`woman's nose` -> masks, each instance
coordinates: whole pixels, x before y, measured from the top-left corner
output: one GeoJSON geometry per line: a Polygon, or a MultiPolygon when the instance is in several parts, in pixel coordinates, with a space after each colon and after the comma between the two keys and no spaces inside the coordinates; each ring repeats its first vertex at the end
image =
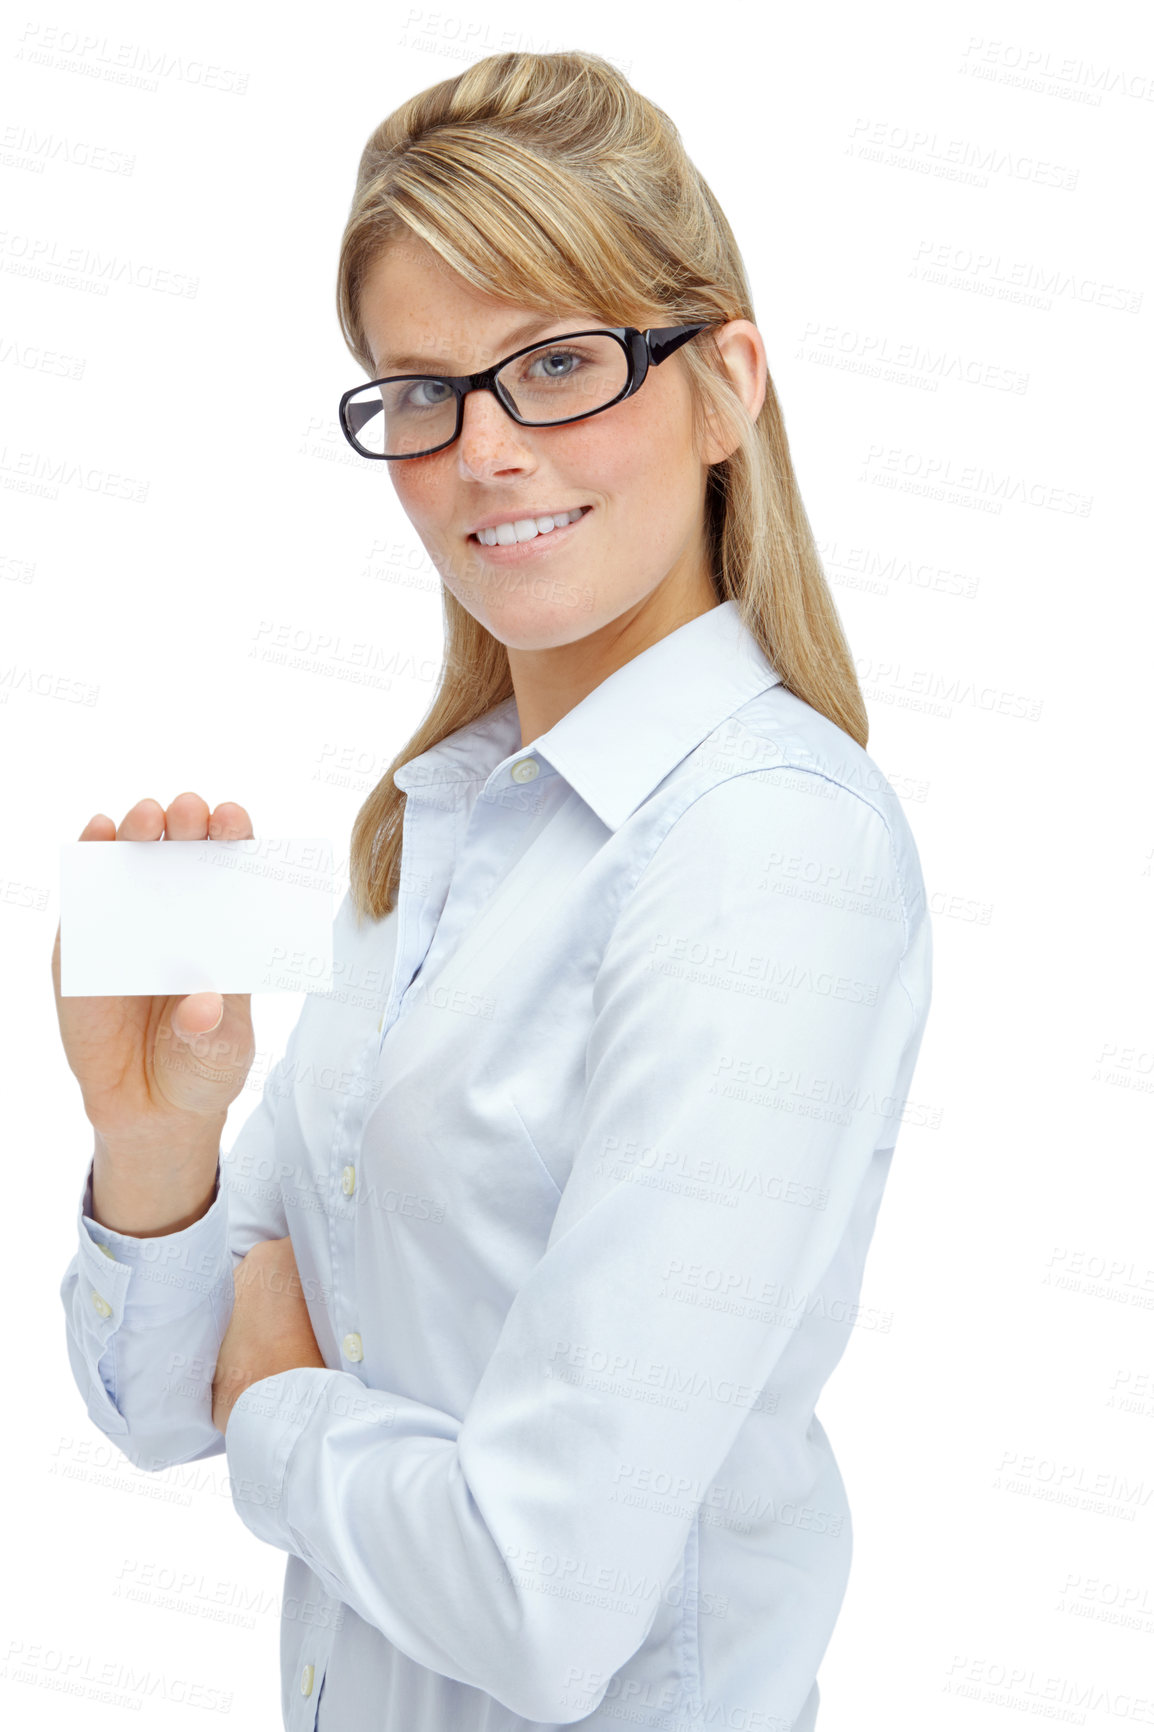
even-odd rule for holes
{"type": "Polygon", "coordinates": [[[530,458],[531,448],[526,437],[528,431],[515,422],[492,392],[480,389],[468,392],[464,401],[461,430],[458,441],[460,462],[472,470],[523,464],[530,458]]]}

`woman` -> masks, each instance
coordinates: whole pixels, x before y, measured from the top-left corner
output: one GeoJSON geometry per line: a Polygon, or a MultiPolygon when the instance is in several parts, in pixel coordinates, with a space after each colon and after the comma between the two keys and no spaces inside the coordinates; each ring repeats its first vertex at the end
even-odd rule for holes
{"type": "MultiPolygon", "coordinates": [[[[931,943],[917,851],[896,796],[866,752],[865,709],[802,506],[736,242],[668,119],[596,55],[499,54],[411,99],[379,127],[364,151],[339,265],[339,305],[346,339],[370,381],[341,400],[345,436],[385,471],[444,582],[448,649],[434,705],[357,816],[330,992],[311,994],[261,1100],[218,1169],[221,1130],[253,1059],[247,997],[57,1001],[66,1049],[97,1134],[63,1291],[72,1365],[95,1424],[143,1467],[227,1454],[236,1509],[254,1533],[289,1553],[281,1637],[284,1725],[335,1732],[492,1732],[561,1724],[813,1728],[819,1665],[845,1590],[851,1539],[843,1482],[813,1404],[844,1347],[929,1004],[931,943]]],[[[246,809],[188,795],[90,821],[82,840],[251,835],[246,809]]]]}

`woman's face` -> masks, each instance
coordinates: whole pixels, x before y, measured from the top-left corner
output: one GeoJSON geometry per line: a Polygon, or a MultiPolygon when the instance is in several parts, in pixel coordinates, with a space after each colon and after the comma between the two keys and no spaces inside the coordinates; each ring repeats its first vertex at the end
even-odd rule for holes
{"type": "MultiPolygon", "coordinates": [[[[540,428],[519,426],[488,391],[471,392],[465,400],[461,437],[452,445],[429,456],[391,463],[388,470],[399,500],[448,589],[499,641],[521,650],[545,649],[582,639],[653,598],[658,608],[691,617],[716,601],[704,547],[705,464],[728,454],[727,445],[701,455],[693,447],[689,386],[677,352],[649,373],[639,392],[601,413],[571,424],[540,428]],[[550,515],[584,507],[582,519],[512,546],[486,547],[472,533],[480,526],[550,515]]],[[[483,294],[447,266],[432,249],[415,239],[391,243],[378,258],[361,288],[361,315],[377,378],[395,372],[468,373],[478,371],[531,342],[605,324],[587,308],[573,306],[549,321],[524,307],[483,294]]]]}

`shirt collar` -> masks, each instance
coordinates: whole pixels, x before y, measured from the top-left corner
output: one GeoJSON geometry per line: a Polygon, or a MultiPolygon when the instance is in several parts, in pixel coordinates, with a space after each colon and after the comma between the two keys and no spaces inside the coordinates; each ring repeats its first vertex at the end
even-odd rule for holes
{"type": "Polygon", "coordinates": [[[682,625],[618,668],[550,728],[521,749],[519,720],[513,696],[396,771],[396,785],[406,789],[412,781],[486,778],[506,766],[506,760],[537,754],[568,782],[610,830],[616,830],[679,763],[733,713],[781,679],[741,617],[737,602],[730,598],[682,625]]]}

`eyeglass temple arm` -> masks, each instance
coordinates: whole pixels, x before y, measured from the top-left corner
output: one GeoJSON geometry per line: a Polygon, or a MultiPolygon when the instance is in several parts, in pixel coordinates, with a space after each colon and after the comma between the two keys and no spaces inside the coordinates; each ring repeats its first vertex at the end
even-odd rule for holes
{"type": "Polygon", "coordinates": [[[705,323],[686,326],[668,327],[649,330],[644,334],[650,350],[652,364],[658,365],[699,332],[709,327],[705,323]]]}
{"type": "Polygon", "coordinates": [[[349,428],[354,435],[359,433],[362,427],[377,414],[381,411],[382,404],[379,400],[369,399],[362,402],[351,402],[346,405],[345,413],[349,428]]]}

